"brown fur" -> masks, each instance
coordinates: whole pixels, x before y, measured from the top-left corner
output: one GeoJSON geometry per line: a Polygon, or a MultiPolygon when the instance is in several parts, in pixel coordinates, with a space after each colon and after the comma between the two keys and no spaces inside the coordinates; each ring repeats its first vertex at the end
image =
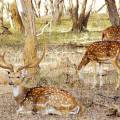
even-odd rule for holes
{"type": "Polygon", "coordinates": [[[57,88],[53,87],[48,87],[49,86],[45,87],[41,87],[31,88],[27,93],[24,100],[23,105],[25,101],[28,100],[32,99],[36,101],[36,103],[44,103],[46,102],[51,106],[53,106],[57,109],[61,110],[61,111],[65,109],[65,108],[66,107],[62,106],[63,103],[63,106],[65,102],[65,100],[67,104],[72,104],[67,108],[66,109],[71,110],[77,105],[77,102],[74,97],[70,95],[71,94],[66,91],[62,90],[61,90],[57,88]],[[51,97],[56,97],[56,101],[55,98],[54,99],[51,97]],[[47,102],[48,100],[50,102],[47,102]]]}
{"type": "Polygon", "coordinates": [[[82,102],[79,102],[68,92],[64,90],[60,89],[59,89],[55,87],[50,86],[42,87],[26,88],[22,85],[18,85],[16,86],[16,82],[13,82],[16,87],[19,86],[19,92],[18,96],[15,96],[15,99],[17,103],[20,106],[18,107],[22,107],[23,106],[26,111],[32,110],[33,112],[37,112],[41,110],[42,111],[49,109],[49,107],[51,107],[55,109],[57,111],[62,115],[69,115],[69,113],[73,111],[78,105],[80,109],[80,111],[78,112],[83,113],[84,111],[84,106],[80,103],[82,102]]]}
{"type": "MultiPolygon", "coordinates": [[[[119,58],[120,52],[120,42],[118,41],[97,41],[99,42],[95,42],[90,45],[87,49],[81,61],[78,66],[78,70],[80,70],[84,67],[90,62],[96,61],[94,62],[100,63],[104,61],[109,61],[113,64],[116,69],[119,75],[120,73],[120,67],[118,62],[120,61],[120,56],[119,58]]],[[[119,78],[118,80],[118,84],[119,84],[120,84],[119,82],[119,78]]],[[[118,85],[116,85],[118,86],[120,85],[118,85]]]]}
{"type": "MultiPolygon", "coordinates": [[[[93,61],[100,62],[112,59],[115,57],[116,57],[118,50],[120,50],[120,42],[116,41],[97,41],[99,42],[95,42],[90,45],[87,49],[79,65],[78,64],[78,69],[79,71],[82,67],[87,65],[88,63],[93,61]]],[[[118,65],[117,65],[118,67],[120,66],[118,65]]]]}
{"type": "Polygon", "coordinates": [[[104,30],[103,29],[102,36],[102,40],[112,40],[110,41],[116,40],[120,40],[120,26],[111,26],[109,27],[104,30]]]}

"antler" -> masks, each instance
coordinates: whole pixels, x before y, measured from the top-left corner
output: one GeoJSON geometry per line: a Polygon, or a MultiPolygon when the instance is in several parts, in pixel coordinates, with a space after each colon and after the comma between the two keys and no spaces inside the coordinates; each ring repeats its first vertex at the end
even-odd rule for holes
{"type": "Polygon", "coordinates": [[[13,65],[6,62],[4,58],[5,56],[6,51],[5,53],[4,51],[3,55],[0,55],[1,60],[4,64],[5,65],[1,64],[0,63],[0,67],[6,69],[10,69],[8,70],[13,71],[13,65]]]}
{"type": "Polygon", "coordinates": [[[35,63],[30,63],[26,65],[22,66],[17,69],[18,72],[26,68],[32,68],[37,66],[37,64],[38,66],[40,62],[41,62],[45,55],[45,50],[46,50],[44,46],[44,50],[42,55],[41,58],[38,58],[35,63]]]}

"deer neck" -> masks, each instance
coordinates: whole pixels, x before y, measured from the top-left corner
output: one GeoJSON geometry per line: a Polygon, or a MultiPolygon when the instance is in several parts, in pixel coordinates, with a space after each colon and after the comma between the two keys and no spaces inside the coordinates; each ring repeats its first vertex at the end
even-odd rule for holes
{"type": "Polygon", "coordinates": [[[17,103],[20,104],[24,99],[26,95],[26,93],[27,91],[25,87],[18,85],[17,86],[13,86],[13,95],[17,103]]]}

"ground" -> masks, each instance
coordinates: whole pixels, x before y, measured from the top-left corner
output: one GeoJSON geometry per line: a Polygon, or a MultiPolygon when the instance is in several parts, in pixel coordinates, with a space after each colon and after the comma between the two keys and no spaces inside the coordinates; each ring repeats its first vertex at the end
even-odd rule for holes
{"type": "MultiPolygon", "coordinates": [[[[106,76],[103,77],[104,81],[104,85],[101,89],[97,84],[96,88],[92,89],[93,77],[93,73],[94,75],[92,64],[88,64],[84,70],[83,73],[84,77],[84,81],[80,81],[77,75],[76,74],[75,64],[77,65],[81,59],[82,54],[83,55],[85,48],[78,47],[74,47],[67,45],[55,45],[53,46],[49,45],[48,47],[48,51],[45,58],[40,65],[41,69],[41,73],[40,78],[38,81],[38,86],[41,85],[52,85],[57,86],[68,91],[72,94],[80,101],[85,105],[85,111],[81,116],[80,114],[76,116],[63,117],[53,115],[43,116],[41,114],[35,115],[22,115],[16,116],[16,111],[18,107],[14,99],[11,91],[11,87],[8,85],[1,85],[0,88],[0,120],[17,120],[15,119],[22,120],[39,120],[37,119],[44,120],[119,120],[120,118],[120,117],[114,116],[107,116],[108,112],[108,107],[106,106],[112,106],[112,104],[118,105],[120,108],[120,90],[119,88],[116,92],[115,89],[115,79],[117,79],[116,75],[116,71],[114,69],[111,65],[104,65],[103,69],[108,72],[106,72],[106,76]],[[115,96],[118,96],[118,99],[114,99],[115,96]],[[113,73],[111,76],[111,72],[113,73]]],[[[14,50],[8,47],[4,50],[6,51],[11,50],[7,55],[6,59],[10,61],[18,63],[21,61],[20,56],[21,58],[20,49],[15,50],[17,55],[17,60],[14,55],[14,50]]],[[[98,75],[97,80],[99,80],[99,76],[98,75]]]]}
{"type": "MultiPolygon", "coordinates": [[[[43,35],[39,36],[38,39],[39,48],[38,55],[40,56],[42,53],[42,45],[43,43],[47,44],[47,50],[46,55],[40,65],[40,73],[38,81],[38,86],[43,85],[49,85],[56,86],[65,90],[69,91],[72,95],[76,97],[76,99],[82,102],[85,107],[85,111],[81,116],[81,114],[74,116],[64,117],[66,116],[58,116],[52,115],[44,116],[40,114],[34,115],[28,114],[30,115],[21,115],[17,116],[16,114],[17,106],[12,94],[11,87],[8,85],[0,85],[0,120],[39,120],[37,119],[44,120],[119,120],[120,117],[114,116],[107,116],[109,107],[113,107],[112,104],[116,105],[120,108],[120,88],[117,90],[115,90],[115,82],[117,78],[117,74],[115,70],[112,65],[108,64],[103,64],[103,70],[105,74],[103,77],[104,85],[100,88],[98,84],[93,90],[92,88],[94,71],[92,63],[88,64],[85,68],[82,73],[85,80],[80,80],[76,72],[76,67],[79,63],[84,53],[86,48],[84,46],[90,42],[101,40],[101,32],[105,27],[111,26],[107,16],[103,15],[94,15],[90,17],[88,25],[88,32],[80,33],[72,33],[69,31],[72,26],[71,20],[69,18],[65,19],[63,17],[61,25],[56,26],[52,26],[52,28],[46,29],[43,35]],[[99,20],[99,25],[97,24],[99,20]]],[[[6,52],[6,60],[13,64],[21,64],[23,63],[22,59],[24,42],[25,38],[22,34],[16,32],[11,35],[0,35],[0,53],[6,52]]],[[[42,20],[37,20],[36,25],[37,31],[44,26],[44,19],[42,20]]],[[[96,78],[99,84],[99,74],[96,78]]],[[[97,67],[97,74],[99,70],[99,67],[97,67]]],[[[2,68],[1,71],[7,73],[2,68]]],[[[4,75],[0,71],[0,75],[4,75]]]]}

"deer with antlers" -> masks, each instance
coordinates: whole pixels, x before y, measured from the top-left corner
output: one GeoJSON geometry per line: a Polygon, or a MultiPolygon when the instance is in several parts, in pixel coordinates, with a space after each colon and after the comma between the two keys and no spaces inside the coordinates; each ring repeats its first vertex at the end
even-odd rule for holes
{"type": "Polygon", "coordinates": [[[24,79],[28,77],[28,75],[23,73],[22,72],[23,69],[35,67],[40,63],[43,58],[45,54],[45,51],[42,56],[36,63],[32,64],[27,64],[29,65],[22,66],[16,69],[14,69],[13,65],[7,63],[4,58],[5,54],[1,55],[0,57],[3,63],[4,64],[0,64],[0,67],[6,69],[10,70],[9,74],[8,72],[9,78],[9,85],[11,85],[13,89],[13,95],[19,107],[18,111],[17,109],[17,114],[22,113],[36,113],[40,111],[43,114],[54,114],[61,115],[66,114],[64,115],[72,114],[76,114],[83,110],[83,106],[80,104],[78,104],[78,102],[71,94],[66,91],[59,89],[55,87],[48,86],[44,87],[43,86],[39,87],[28,88],[24,87],[24,79]]]}
{"type": "MultiPolygon", "coordinates": [[[[107,61],[111,62],[116,70],[117,70],[119,78],[118,78],[117,82],[116,89],[119,88],[120,84],[120,67],[118,62],[120,61],[120,42],[118,41],[97,41],[99,42],[95,42],[90,45],[87,49],[79,65],[78,66],[78,70],[82,70],[89,62],[93,62],[95,67],[95,71],[96,69],[96,67],[94,62],[99,63],[101,67],[101,65],[101,63],[107,61]]],[[[92,87],[95,87],[97,82],[96,79],[96,74],[94,74],[94,86],[92,87]]],[[[100,84],[102,87],[103,83],[101,77],[100,78],[100,84]]],[[[82,79],[82,76],[81,71],[79,75],[80,79],[82,79]]],[[[99,71],[101,71],[101,68],[100,69],[99,71]]]]}
{"type": "Polygon", "coordinates": [[[116,40],[120,40],[120,26],[111,26],[102,31],[102,40],[112,40],[110,41],[116,40]]]}

